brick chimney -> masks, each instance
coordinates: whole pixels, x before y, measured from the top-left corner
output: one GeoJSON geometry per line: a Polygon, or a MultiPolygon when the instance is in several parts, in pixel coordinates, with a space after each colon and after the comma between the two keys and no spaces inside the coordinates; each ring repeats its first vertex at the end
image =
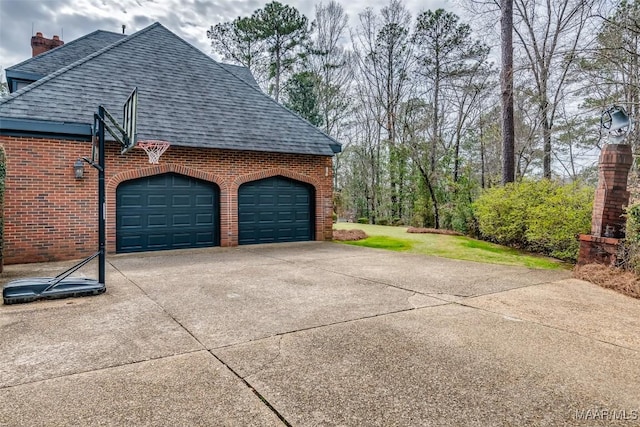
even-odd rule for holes
{"type": "Polygon", "coordinates": [[[50,39],[45,38],[41,32],[37,32],[36,35],[31,38],[32,56],[33,57],[62,45],[65,43],[56,35],[55,35],[50,39]]]}

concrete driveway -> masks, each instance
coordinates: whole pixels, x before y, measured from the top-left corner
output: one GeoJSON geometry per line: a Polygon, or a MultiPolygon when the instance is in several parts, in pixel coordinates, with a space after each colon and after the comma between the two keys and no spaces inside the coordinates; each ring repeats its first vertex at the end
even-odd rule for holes
{"type": "MultiPolygon", "coordinates": [[[[326,243],[301,243],[193,250],[109,257],[106,295],[0,307],[0,426],[67,425],[146,425],[152,426],[239,425],[348,426],[425,425],[475,426],[640,425],[640,301],[570,278],[568,273],[474,263],[326,243]]],[[[72,262],[8,266],[0,281],[27,276],[54,275],[72,262]]]]}

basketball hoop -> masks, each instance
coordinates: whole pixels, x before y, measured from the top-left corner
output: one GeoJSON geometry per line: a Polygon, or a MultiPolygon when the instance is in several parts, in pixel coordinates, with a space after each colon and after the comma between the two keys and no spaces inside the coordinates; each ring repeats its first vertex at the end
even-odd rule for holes
{"type": "Polygon", "coordinates": [[[169,148],[170,142],[158,140],[147,140],[145,141],[141,141],[137,143],[136,147],[143,149],[147,153],[149,160],[149,164],[158,164],[160,156],[169,148]]]}

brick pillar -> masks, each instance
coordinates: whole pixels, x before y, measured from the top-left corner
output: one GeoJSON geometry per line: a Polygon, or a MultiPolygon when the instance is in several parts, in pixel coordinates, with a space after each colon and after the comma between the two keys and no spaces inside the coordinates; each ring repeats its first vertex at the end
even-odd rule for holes
{"type": "Polygon", "coordinates": [[[598,186],[595,194],[592,218],[591,235],[598,237],[620,237],[624,229],[623,208],[628,205],[630,194],[627,190],[628,174],[633,161],[632,156],[631,146],[627,144],[607,144],[602,150],[599,161],[599,175],[598,186]]]}

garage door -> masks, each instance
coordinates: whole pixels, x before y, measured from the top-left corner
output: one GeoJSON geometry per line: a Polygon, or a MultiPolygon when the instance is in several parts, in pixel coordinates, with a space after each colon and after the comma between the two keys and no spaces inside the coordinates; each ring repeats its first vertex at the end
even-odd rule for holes
{"type": "Polygon", "coordinates": [[[116,252],[131,252],[206,247],[219,245],[219,192],[216,185],[181,175],[169,173],[142,178],[122,183],[117,189],[116,224],[116,252]]]}
{"type": "Polygon", "coordinates": [[[313,188],[307,184],[281,177],[274,177],[247,183],[240,187],[238,198],[239,244],[250,244],[280,242],[305,241],[313,240],[313,188]]]}

